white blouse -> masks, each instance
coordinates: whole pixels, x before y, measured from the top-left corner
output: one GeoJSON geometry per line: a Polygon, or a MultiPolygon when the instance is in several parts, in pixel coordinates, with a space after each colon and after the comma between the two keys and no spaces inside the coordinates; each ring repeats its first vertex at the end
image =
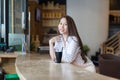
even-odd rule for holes
{"type": "Polygon", "coordinates": [[[66,41],[66,47],[64,47],[63,38],[61,34],[60,36],[60,40],[55,42],[54,49],[58,51],[62,51],[62,62],[72,63],[70,62],[72,62],[76,64],[84,67],[85,66],[93,66],[94,68],[94,65],[92,61],[86,56],[87,57],[87,61],[85,64],[84,61],[81,56],[80,53],[81,55],[81,50],[78,44],[78,41],[76,37],[74,36],[69,36],[66,41]]]}

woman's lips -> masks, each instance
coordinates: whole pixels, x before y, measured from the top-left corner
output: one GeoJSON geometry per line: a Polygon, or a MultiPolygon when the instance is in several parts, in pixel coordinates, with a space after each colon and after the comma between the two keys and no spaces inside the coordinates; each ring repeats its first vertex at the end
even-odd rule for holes
{"type": "Polygon", "coordinates": [[[64,32],[64,30],[60,30],[60,32],[64,32]]]}

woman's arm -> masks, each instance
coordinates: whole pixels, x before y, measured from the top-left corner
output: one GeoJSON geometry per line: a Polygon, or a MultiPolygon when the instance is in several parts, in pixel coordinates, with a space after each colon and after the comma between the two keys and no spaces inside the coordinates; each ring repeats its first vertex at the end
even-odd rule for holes
{"type": "Polygon", "coordinates": [[[54,61],[55,59],[55,55],[54,46],[52,42],[50,40],[49,43],[49,52],[52,60],[54,61]]]}
{"type": "Polygon", "coordinates": [[[79,45],[78,44],[77,39],[75,37],[67,44],[66,51],[66,62],[73,63],[71,62],[75,62],[74,61],[78,55],[79,55],[81,54],[77,54],[81,52],[80,49],[79,45]]]}
{"type": "Polygon", "coordinates": [[[57,36],[54,37],[49,40],[49,52],[52,60],[55,61],[56,56],[55,55],[54,45],[55,41],[56,41],[60,38],[57,36]]]}

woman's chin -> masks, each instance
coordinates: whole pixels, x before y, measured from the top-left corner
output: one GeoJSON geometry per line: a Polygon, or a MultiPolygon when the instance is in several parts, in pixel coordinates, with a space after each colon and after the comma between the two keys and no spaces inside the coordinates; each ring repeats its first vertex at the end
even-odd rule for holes
{"type": "Polygon", "coordinates": [[[64,34],[64,32],[60,32],[60,34],[64,34]]]}
{"type": "Polygon", "coordinates": [[[66,34],[66,32],[60,32],[60,34],[66,34]]]}

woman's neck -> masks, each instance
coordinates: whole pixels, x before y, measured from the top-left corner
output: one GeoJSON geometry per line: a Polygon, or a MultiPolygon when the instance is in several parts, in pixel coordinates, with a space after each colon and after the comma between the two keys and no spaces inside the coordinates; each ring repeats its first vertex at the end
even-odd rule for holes
{"type": "Polygon", "coordinates": [[[63,38],[66,43],[68,36],[68,35],[63,35],[63,38]]]}

